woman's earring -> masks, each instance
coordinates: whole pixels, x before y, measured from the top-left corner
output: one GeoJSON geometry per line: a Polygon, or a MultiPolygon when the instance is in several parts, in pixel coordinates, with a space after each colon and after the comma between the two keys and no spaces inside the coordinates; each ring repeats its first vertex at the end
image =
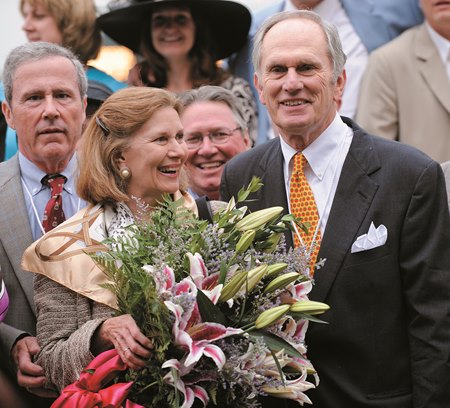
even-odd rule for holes
{"type": "Polygon", "coordinates": [[[120,172],[120,177],[124,180],[126,180],[130,178],[131,176],[131,171],[128,167],[124,167],[120,169],[119,174],[120,172]]]}

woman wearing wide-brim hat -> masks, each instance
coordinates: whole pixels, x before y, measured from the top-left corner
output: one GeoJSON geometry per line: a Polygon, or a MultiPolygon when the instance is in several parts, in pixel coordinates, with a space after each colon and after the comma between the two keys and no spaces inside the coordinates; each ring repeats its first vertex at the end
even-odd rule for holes
{"type": "Polygon", "coordinates": [[[242,4],[227,0],[167,0],[135,1],[128,6],[110,11],[98,18],[99,25],[106,34],[118,43],[127,47],[141,56],[143,60],[130,70],[129,83],[133,85],[161,87],[177,93],[208,84],[223,86],[241,98],[246,110],[250,134],[255,140],[257,123],[256,104],[250,86],[245,80],[233,76],[228,72],[218,66],[217,61],[226,58],[241,48],[246,40],[251,22],[251,12],[242,4]]]}

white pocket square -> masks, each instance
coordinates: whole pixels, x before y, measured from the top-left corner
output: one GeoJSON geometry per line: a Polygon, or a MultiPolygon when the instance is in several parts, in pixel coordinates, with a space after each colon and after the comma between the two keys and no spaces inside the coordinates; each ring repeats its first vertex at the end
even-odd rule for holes
{"type": "Polygon", "coordinates": [[[368,233],[363,235],[359,236],[353,244],[351,249],[351,253],[354,253],[369,250],[383,245],[386,243],[388,234],[387,229],[382,223],[377,229],[372,222],[369,228],[368,233]]]}

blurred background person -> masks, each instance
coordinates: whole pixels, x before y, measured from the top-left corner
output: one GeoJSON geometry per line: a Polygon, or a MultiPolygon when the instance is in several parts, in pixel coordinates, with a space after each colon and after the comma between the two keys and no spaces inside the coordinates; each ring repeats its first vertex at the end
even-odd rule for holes
{"type": "Polygon", "coordinates": [[[86,127],[89,121],[94,114],[99,108],[102,104],[113,92],[109,87],[102,83],[98,81],[92,80],[88,80],[87,99],[86,114],[86,118],[85,122],[84,127],[86,127]]]}
{"type": "Polygon", "coordinates": [[[196,201],[185,191],[184,166],[188,152],[183,136],[183,129],[179,116],[183,104],[172,94],[164,89],[131,87],[115,93],[108,98],[94,115],[83,135],[80,154],[80,172],[77,188],[79,195],[90,204],[59,227],[56,234],[48,233],[39,242],[44,251],[48,243],[56,248],[62,247],[61,258],[47,262],[37,255],[37,242],[27,249],[23,259],[23,268],[38,273],[35,278],[35,300],[38,313],[37,322],[37,337],[42,349],[37,358],[37,363],[42,365],[48,380],[47,386],[59,390],[78,379],[80,373],[97,354],[114,347],[122,359],[130,368],[137,369],[145,366],[145,359],[150,358],[151,341],[143,335],[130,315],[113,316],[117,304],[114,295],[106,288],[100,289],[99,283],[107,281],[102,269],[89,255],[89,244],[103,242],[106,237],[118,237],[123,235],[127,226],[137,221],[147,221],[145,210],[150,211],[162,201],[163,194],[170,194],[176,200],[180,199],[185,207],[197,214],[196,201]],[[63,232],[83,231],[82,235],[69,246],[63,232]],[[64,251],[72,254],[69,258],[64,251]]]}
{"type": "MultiPolygon", "coordinates": [[[[344,51],[347,57],[347,61],[345,66],[347,79],[343,95],[338,107],[340,114],[353,119],[356,115],[360,83],[368,58],[368,54],[378,47],[394,38],[406,29],[420,23],[423,19],[417,0],[379,0],[375,1],[369,0],[282,0],[265,7],[254,14],[247,44],[235,55],[230,59],[230,68],[233,73],[246,79],[253,85],[254,66],[251,62],[252,41],[254,35],[265,19],[278,12],[300,9],[310,9],[337,27],[344,51]]],[[[258,98],[258,110],[259,114],[258,129],[258,143],[273,137],[278,133],[272,130],[271,123],[264,105],[260,103],[258,98]]],[[[253,88],[256,96],[258,92],[253,88]]]]}
{"type": "Polygon", "coordinates": [[[216,86],[204,86],[186,92],[180,95],[184,108],[181,117],[185,139],[188,149],[187,167],[190,187],[189,191],[195,198],[206,196],[212,200],[218,200],[221,176],[225,164],[234,156],[250,148],[251,144],[245,118],[245,112],[239,99],[226,89],[216,86]]]}
{"type": "Polygon", "coordinates": [[[212,0],[161,0],[159,1],[133,1],[129,6],[116,9],[99,17],[99,23],[102,30],[118,43],[141,55],[144,59],[131,69],[129,79],[130,85],[159,87],[178,93],[204,85],[218,85],[230,90],[242,100],[246,119],[252,140],[256,137],[257,119],[256,101],[248,82],[241,78],[232,75],[218,65],[217,61],[227,57],[241,48],[246,39],[251,21],[250,11],[243,5],[234,1],[212,0]]]}
{"type": "Polygon", "coordinates": [[[100,30],[98,26],[94,0],[20,0],[20,9],[24,18],[23,29],[29,41],[43,41],[55,43],[70,49],[85,66],[88,80],[93,80],[103,83],[113,91],[124,88],[126,85],[101,70],[89,65],[89,61],[97,57],[102,43],[100,30]]]}
{"type": "MultiPolygon", "coordinates": [[[[101,36],[96,19],[96,11],[94,0],[20,0],[20,10],[24,19],[22,28],[30,42],[43,41],[58,44],[70,49],[80,60],[85,67],[88,79],[102,83],[113,91],[123,88],[127,85],[118,81],[106,73],[88,64],[89,60],[97,58],[101,45],[101,36]]],[[[0,156],[0,160],[7,160],[17,152],[17,140],[15,132],[9,128],[4,139],[4,154],[0,156]]],[[[0,89],[0,100],[4,100],[2,89],[0,89]]]]}
{"type": "Polygon", "coordinates": [[[405,32],[401,36],[372,53],[362,82],[357,117],[358,123],[371,133],[414,146],[426,153],[438,162],[450,161],[450,1],[419,0],[425,16],[425,22],[405,32]]]}
{"type": "Polygon", "coordinates": [[[6,99],[2,104],[3,112],[10,127],[17,132],[19,143],[19,152],[10,159],[0,164],[0,258],[1,272],[9,292],[10,302],[9,311],[0,327],[0,369],[9,374],[11,381],[20,385],[19,392],[33,408],[48,407],[52,401],[49,397],[54,395],[41,387],[46,383],[42,368],[33,362],[33,357],[40,349],[35,337],[36,329],[36,314],[33,296],[33,276],[23,271],[20,264],[23,253],[30,244],[56,225],[85,206],[85,202],[78,197],[75,190],[76,166],[75,146],[80,137],[85,116],[87,81],[83,66],[70,51],[58,45],[44,42],[31,42],[13,49],[6,60],[3,72],[6,99]]]}

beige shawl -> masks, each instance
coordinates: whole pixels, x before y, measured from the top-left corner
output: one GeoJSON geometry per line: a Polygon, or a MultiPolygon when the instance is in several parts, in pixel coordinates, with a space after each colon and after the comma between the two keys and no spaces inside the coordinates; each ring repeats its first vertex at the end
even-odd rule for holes
{"type": "MultiPolygon", "coordinates": [[[[26,271],[41,274],[74,291],[95,301],[117,309],[117,302],[114,293],[100,286],[106,283],[111,283],[107,276],[98,264],[91,258],[90,254],[108,251],[107,247],[101,243],[107,238],[107,227],[111,222],[114,212],[110,207],[97,206],[88,206],[32,244],[25,252],[22,259],[22,268],[26,271]]],[[[192,197],[185,193],[176,193],[175,199],[183,198],[183,205],[198,215],[196,204],[192,197]]]]}

